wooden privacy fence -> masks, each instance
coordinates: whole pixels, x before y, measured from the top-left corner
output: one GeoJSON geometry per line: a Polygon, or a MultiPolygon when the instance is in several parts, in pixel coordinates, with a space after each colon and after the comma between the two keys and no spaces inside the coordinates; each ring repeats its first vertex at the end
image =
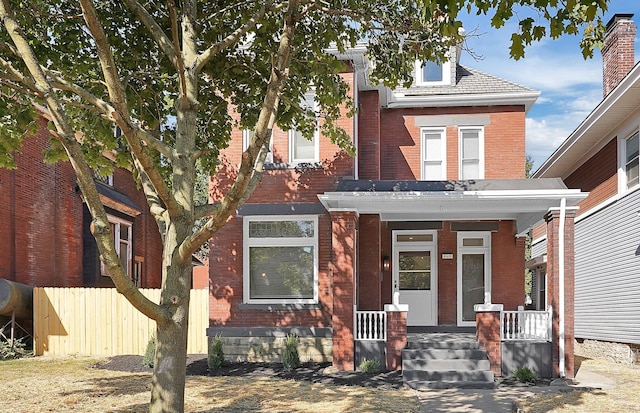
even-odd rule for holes
{"type": "MultiPolygon", "coordinates": [[[[155,322],[139,312],[120,294],[113,288],[34,288],[33,295],[34,347],[36,355],[85,355],[108,356],[128,354],[143,355],[149,339],[155,332],[155,322]]],[[[207,353],[207,342],[206,331],[209,321],[208,289],[191,290],[190,301],[189,326],[187,351],[191,354],[207,353]]],[[[160,289],[141,289],[142,293],[154,302],[160,302],[160,289]]]]}

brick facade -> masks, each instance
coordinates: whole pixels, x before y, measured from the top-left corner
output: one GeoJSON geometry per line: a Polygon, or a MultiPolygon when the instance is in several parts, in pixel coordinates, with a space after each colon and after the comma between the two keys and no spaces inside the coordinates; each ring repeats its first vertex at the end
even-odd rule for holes
{"type": "MultiPolygon", "coordinates": [[[[77,187],[75,174],[69,162],[59,162],[53,165],[43,162],[42,153],[48,146],[49,135],[46,126],[46,119],[41,118],[38,133],[24,140],[21,151],[15,157],[18,167],[14,170],[0,169],[0,203],[5,206],[0,213],[0,248],[3,252],[0,257],[0,277],[35,286],[73,287],[88,286],[114,286],[109,277],[98,276],[88,280],[86,276],[87,255],[86,246],[86,218],[81,195],[77,187]]],[[[145,197],[137,188],[128,171],[117,169],[114,173],[114,189],[127,196],[142,208],[142,213],[134,218],[129,218],[133,223],[133,256],[142,258],[142,285],[146,287],[160,287],[162,245],[155,221],[145,209],[146,203],[145,197]]],[[[99,268],[95,252],[92,263],[95,268],[99,268]]],[[[115,215],[117,211],[109,211],[115,215]]]]}
{"type": "MultiPolygon", "coordinates": [[[[320,205],[317,195],[334,191],[342,179],[379,180],[420,180],[421,148],[420,122],[438,119],[446,124],[447,178],[455,181],[459,176],[459,132],[461,126],[476,125],[483,128],[486,179],[522,179],[525,171],[525,106],[518,105],[391,109],[383,107],[379,90],[358,91],[357,131],[353,120],[345,118],[342,125],[357,142],[358,157],[353,159],[323,136],[320,141],[318,164],[301,166],[289,163],[289,134],[276,127],[273,132],[273,164],[265,169],[261,183],[241,209],[210,242],[210,324],[217,329],[261,327],[281,328],[307,326],[332,328],[333,338],[333,365],[341,369],[354,369],[353,304],[362,310],[381,310],[393,301],[393,270],[382,269],[383,257],[392,258],[392,225],[378,214],[357,214],[347,211],[317,213],[319,250],[318,269],[318,305],[257,305],[244,302],[243,218],[252,215],[270,215],[292,204],[292,210],[320,205]],[[462,119],[462,125],[455,122],[462,119]]],[[[492,292],[496,300],[502,300],[507,310],[524,304],[524,240],[515,236],[515,222],[509,219],[492,221],[498,226],[491,236],[492,292]]],[[[438,325],[457,325],[457,232],[452,230],[450,221],[443,221],[437,237],[438,302],[438,325]],[[453,252],[455,259],[442,259],[442,252],[453,252]]],[[[220,200],[235,178],[242,153],[242,131],[234,129],[229,148],[223,150],[223,161],[218,174],[211,178],[210,195],[213,201],[220,200]]],[[[353,74],[349,72],[342,77],[353,86],[353,74]]],[[[398,368],[401,363],[388,359],[390,368],[398,368]]],[[[403,320],[390,320],[406,326],[406,312],[403,320]]],[[[231,107],[230,115],[239,119],[231,107]]]]}

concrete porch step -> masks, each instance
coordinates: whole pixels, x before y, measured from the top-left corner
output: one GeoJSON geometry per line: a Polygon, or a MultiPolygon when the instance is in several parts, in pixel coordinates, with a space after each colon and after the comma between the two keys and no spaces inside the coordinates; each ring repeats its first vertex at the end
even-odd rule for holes
{"type": "Polygon", "coordinates": [[[429,333],[409,334],[407,346],[402,352],[403,380],[405,384],[414,389],[480,388],[495,388],[494,375],[490,368],[490,364],[485,351],[481,350],[473,334],[447,333],[429,333]]]}
{"type": "Polygon", "coordinates": [[[414,360],[437,359],[464,359],[477,360],[486,359],[486,352],[479,349],[428,349],[430,348],[416,349],[409,348],[403,350],[403,360],[407,359],[414,360]]]}
{"type": "Polygon", "coordinates": [[[496,382],[480,381],[476,382],[472,381],[463,381],[465,382],[457,381],[450,382],[442,381],[419,381],[405,381],[404,383],[411,388],[419,391],[437,389],[450,389],[454,388],[461,389],[492,389],[496,388],[496,382]]]}
{"type": "Polygon", "coordinates": [[[403,378],[405,382],[414,381],[431,381],[454,382],[494,382],[494,376],[492,372],[488,370],[403,370],[403,378]]]}
{"type": "Polygon", "coordinates": [[[403,363],[402,366],[404,371],[463,371],[486,370],[490,370],[490,362],[486,359],[415,359],[403,359],[403,363]]]}

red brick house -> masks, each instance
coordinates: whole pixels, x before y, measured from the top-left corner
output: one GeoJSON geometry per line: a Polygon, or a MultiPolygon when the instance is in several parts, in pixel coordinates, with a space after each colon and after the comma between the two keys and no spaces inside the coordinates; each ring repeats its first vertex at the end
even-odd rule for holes
{"type": "MultiPolygon", "coordinates": [[[[562,199],[570,206],[585,196],[579,190],[568,190],[560,180],[525,180],[525,115],[538,96],[536,91],[458,64],[458,51],[453,51],[450,63],[416,65],[416,80],[411,88],[392,90],[366,82],[367,61],[361,48],[342,56],[352,64],[342,75],[359,110],[355,118],[344,118],[343,128],[352,136],[358,155],[352,158],[318,133],[311,142],[299,138],[295,131],[273,130],[272,157],[259,187],[210,243],[210,337],[220,333],[229,345],[224,349],[228,357],[241,360],[278,360],[278,337],[291,332],[300,336],[302,360],[331,361],[338,369],[353,369],[357,363],[354,339],[371,326],[357,317],[369,310],[374,318],[387,309],[386,368],[399,368],[399,350],[405,345],[407,331],[476,332],[475,305],[487,301],[502,304],[507,311],[524,304],[524,267],[525,235],[529,227],[547,215],[550,227],[557,224],[562,199]]],[[[247,133],[237,129],[225,156],[225,167],[212,180],[213,198],[219,197],[218,188],[225,188],[239,162],[247,133]]]]}
{"type": "MultiPolygon", "coordinates": [[[[584,342],[583,353],[595,347],[620,361],[629,362],[636,360],[640,343],[640,296],[636,293],[640,288],[640,220],[639,216],[640,190],[638,153],[640,122],[640,66],[636,62],[634,51],[637,30],[632,18],[634,14],[617,14],[609,21],[603,49],[603,99],[578,127],[535,172],[534,178],[560,177],[568,187],[589,191],[589,196],[578,204],[580,208],[575,221],[575,337],[584,342]]],[[[535,276],[533,304],[545,302],[548,267],[545,258],[549,236],[543,227],[534,229],[531,266],[535,276]]]]}
{"type": "MultiPolygon", "coordinates": [[[[28,285],[42,287],[112,287],[113,283],[101,266],[95,241],[89,230],[91,218],[77,186],[75,174],[69,162],[60,162],[52,165],[43,162],[43,152],[49,143],[49,137],[46,125],[47,119],[42,116],[38,133],[25,139],[20,152],[16,154],[17,169],[12,170],[0,169],[0,236],[0,277],[28,285]]],[[[129,171],[117,168],[112,176],[101,178],[97,185],[117,240],[116,247],[138,287],[159,288],[161,280],[161,262],[162,246],[156,223],[147,208],[144,194],[136,186],[129,171]]]]}

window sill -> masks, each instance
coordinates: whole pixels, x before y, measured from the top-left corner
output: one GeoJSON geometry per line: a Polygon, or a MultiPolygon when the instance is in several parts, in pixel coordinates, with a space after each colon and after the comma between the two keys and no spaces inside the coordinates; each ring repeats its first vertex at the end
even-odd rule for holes
{"type": "Polygon", "coordinates": [[[277,311],[288,311],[311,310],[321,310],[323,306],[319,303],[303,304],[293,303],[289,304],[265,303],[242,303],[238,305],[238,310],[254,310],[274,312],[277,311]]]}
{"type": "Polygon", "coordinates": [[[298,169],[322,169],[322,162],[293,162],[291,163],[264,163],[264,170],[277,170],[298,169]]]}

